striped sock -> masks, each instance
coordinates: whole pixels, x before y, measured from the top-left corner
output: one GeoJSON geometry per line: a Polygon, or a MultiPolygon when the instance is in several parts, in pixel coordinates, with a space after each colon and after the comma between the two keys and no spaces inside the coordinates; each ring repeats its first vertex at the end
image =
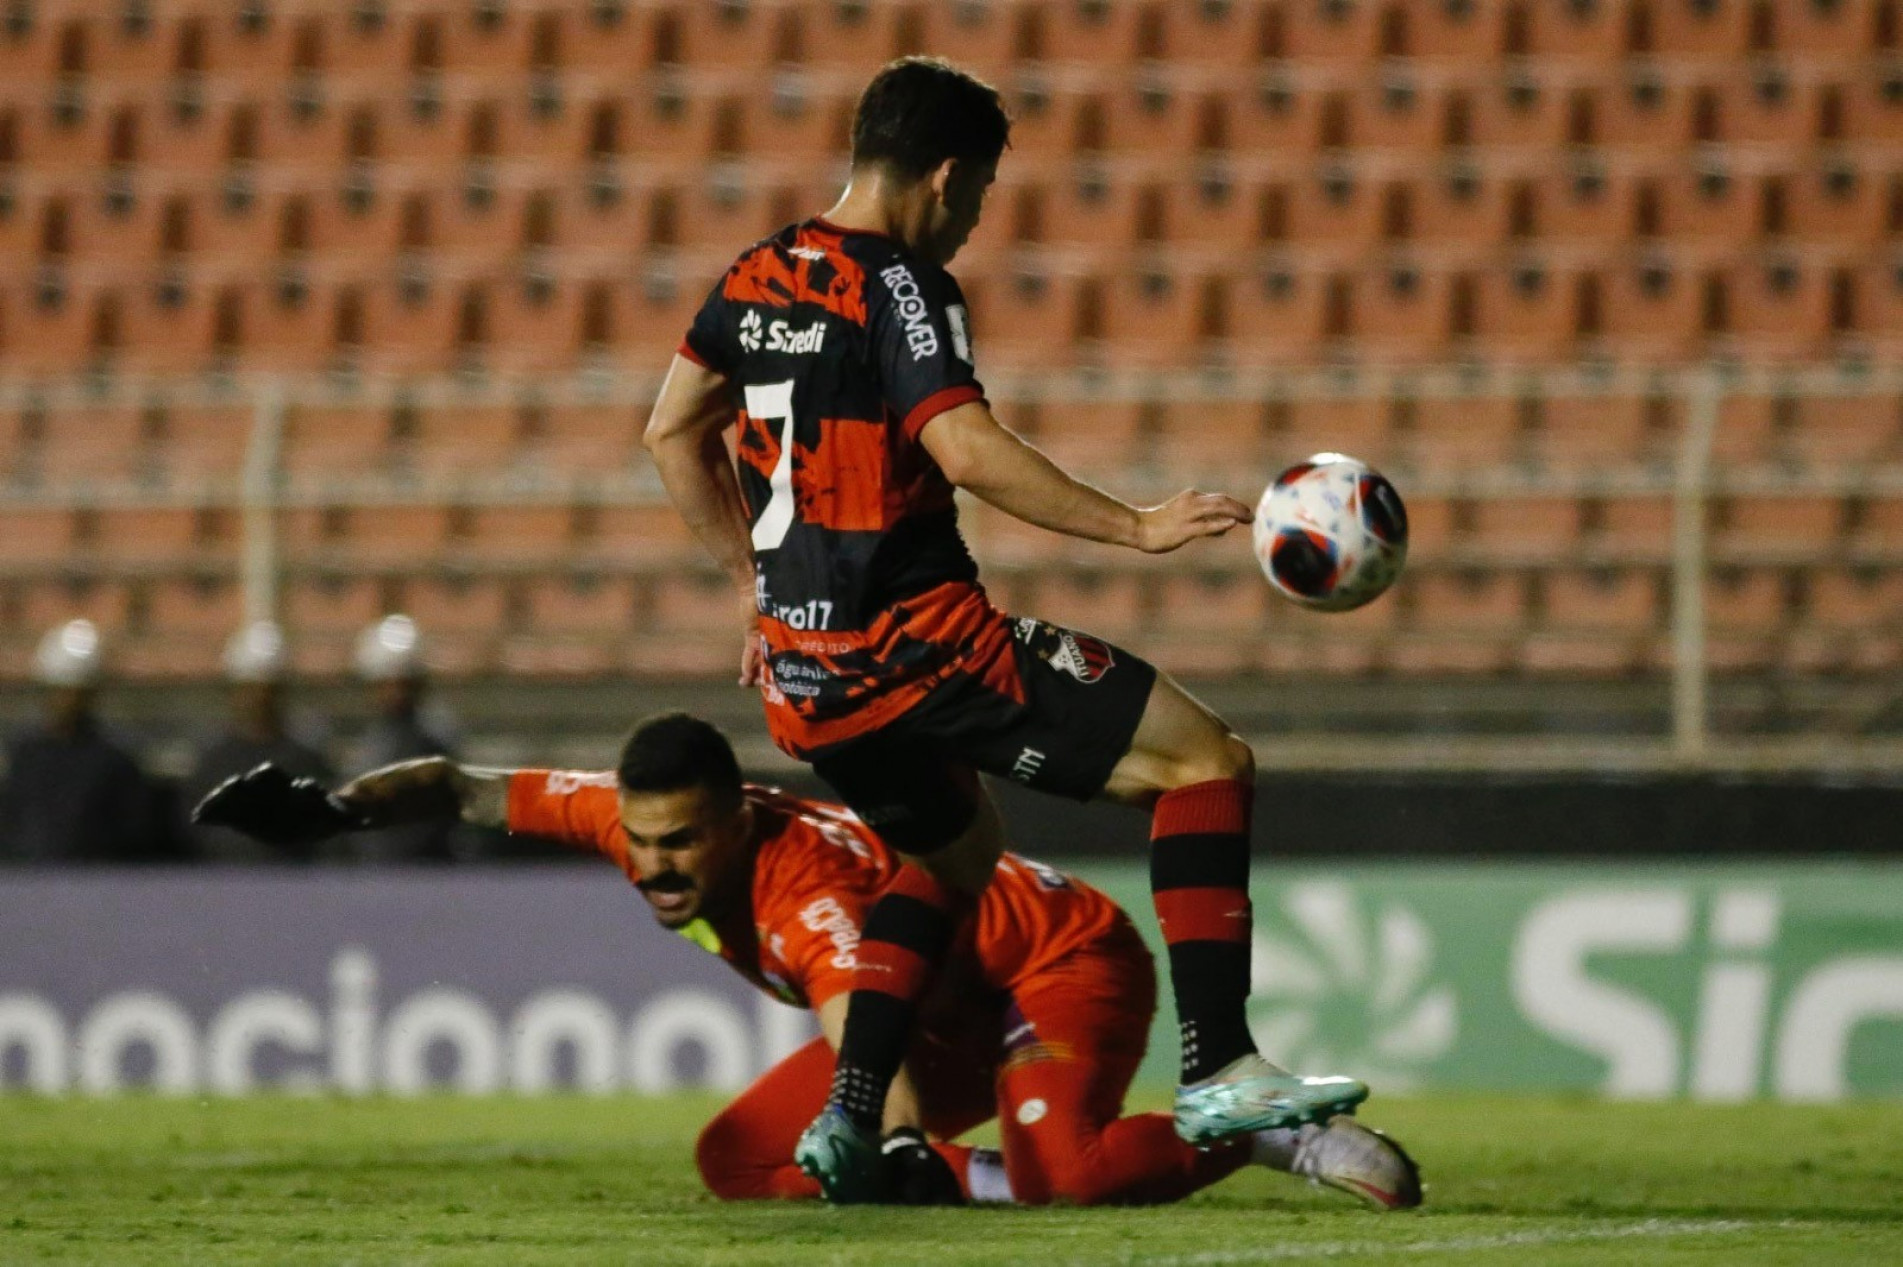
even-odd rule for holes
{"type": "Polygon", "coordinates": [[[869,912],[856,953],[857,965],[830,1098],[864,1129],[875,1133],[881,1128],[887,1091],[903,1060],[909,1043],[918,1001],[944,956],[958,921],[972,901],[966,894],[941,884],[923,870],[909,864],[903,867],[869,912]]]}
{"type": "Polygon", "coordinates": [[[1153,814],[1151,868],[1153,899],[1166,944],[1182,1039],[1182,1081],[1187,1084],[1206,1077],[1255,1049],[1245,1018],[1250,981],[1252,920],[1248,893],[1250,825],[1254,788],[1250,783],[1219,779],[1174,790],[1159,798],[1153,814]]]}

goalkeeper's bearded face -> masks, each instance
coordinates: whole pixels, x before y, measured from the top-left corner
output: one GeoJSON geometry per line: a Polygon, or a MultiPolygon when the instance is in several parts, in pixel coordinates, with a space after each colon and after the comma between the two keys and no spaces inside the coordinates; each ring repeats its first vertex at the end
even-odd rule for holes
{"type": "Polygon", "coordinates": [[[666,791],[621,791],[619,815],[637,877],[636,882],[662,926],[676,929],[699,917],[718,915],[735,895],[747,892],[744,873],[752,853],[748,846],[753,829],[752,808],[743,800],[730,803],[714,789],[698,786],[666,791]]]}

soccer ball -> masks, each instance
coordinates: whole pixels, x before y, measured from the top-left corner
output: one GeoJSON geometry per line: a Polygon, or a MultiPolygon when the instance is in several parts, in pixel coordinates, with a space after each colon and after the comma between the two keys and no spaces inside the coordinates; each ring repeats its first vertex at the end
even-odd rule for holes
{"type": "Polygon", "coordinates": [[[1267,488],[1256,509],[1252,532],[1256,556],[1268,580],[1279,592],[1302,606],[1321,611],[1346,611],[1362,606],[1382,594],[1399,574],[1407,552],[1406,509],[1392,484],[1361,461],[1338,453],[1319,453],[1287,469],[1267,488]]]}

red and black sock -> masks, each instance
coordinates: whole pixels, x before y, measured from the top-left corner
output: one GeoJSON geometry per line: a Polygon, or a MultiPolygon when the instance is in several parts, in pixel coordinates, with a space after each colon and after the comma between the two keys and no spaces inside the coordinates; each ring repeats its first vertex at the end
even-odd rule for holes
{"type": "Polygon", "coordinates": [[[1246,1002],[1250,985],[1252,917],[1248,893],[1250,826],[1254,789],[1250,783],[1222,779],[1177,789],[1160,796],[1153,813],[1151,872],[1154,905],[1165,940],[1182,1039],[1182,1082],[1189,1083],[1207,1077],[1255,1048],[1246,1023],[1246,1002]]]}
{"type": "Polygon", "coordinates": [[[958,922],[972,901],[965,893],[941,884],[921,868],[905,865],[869,911],[856,953],[857,965],[830,1097],[862,1128],[876,1133],[881,1127],[887,1091],[904,1060],[919,999],[945,955],[958,922]]]}

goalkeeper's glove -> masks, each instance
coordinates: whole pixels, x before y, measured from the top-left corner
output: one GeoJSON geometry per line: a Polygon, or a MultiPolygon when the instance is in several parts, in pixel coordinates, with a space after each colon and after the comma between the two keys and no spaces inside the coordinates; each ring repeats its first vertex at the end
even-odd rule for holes
{"type": "Polygon", "coordinates": [[[288,846],[304,845],[369,825],[365,817],[317,780],[306,777],[295,778],[271,762],[224,781],[203,798],[191,813],[194,824],[232,828],[265,843],[288,846]]]}

